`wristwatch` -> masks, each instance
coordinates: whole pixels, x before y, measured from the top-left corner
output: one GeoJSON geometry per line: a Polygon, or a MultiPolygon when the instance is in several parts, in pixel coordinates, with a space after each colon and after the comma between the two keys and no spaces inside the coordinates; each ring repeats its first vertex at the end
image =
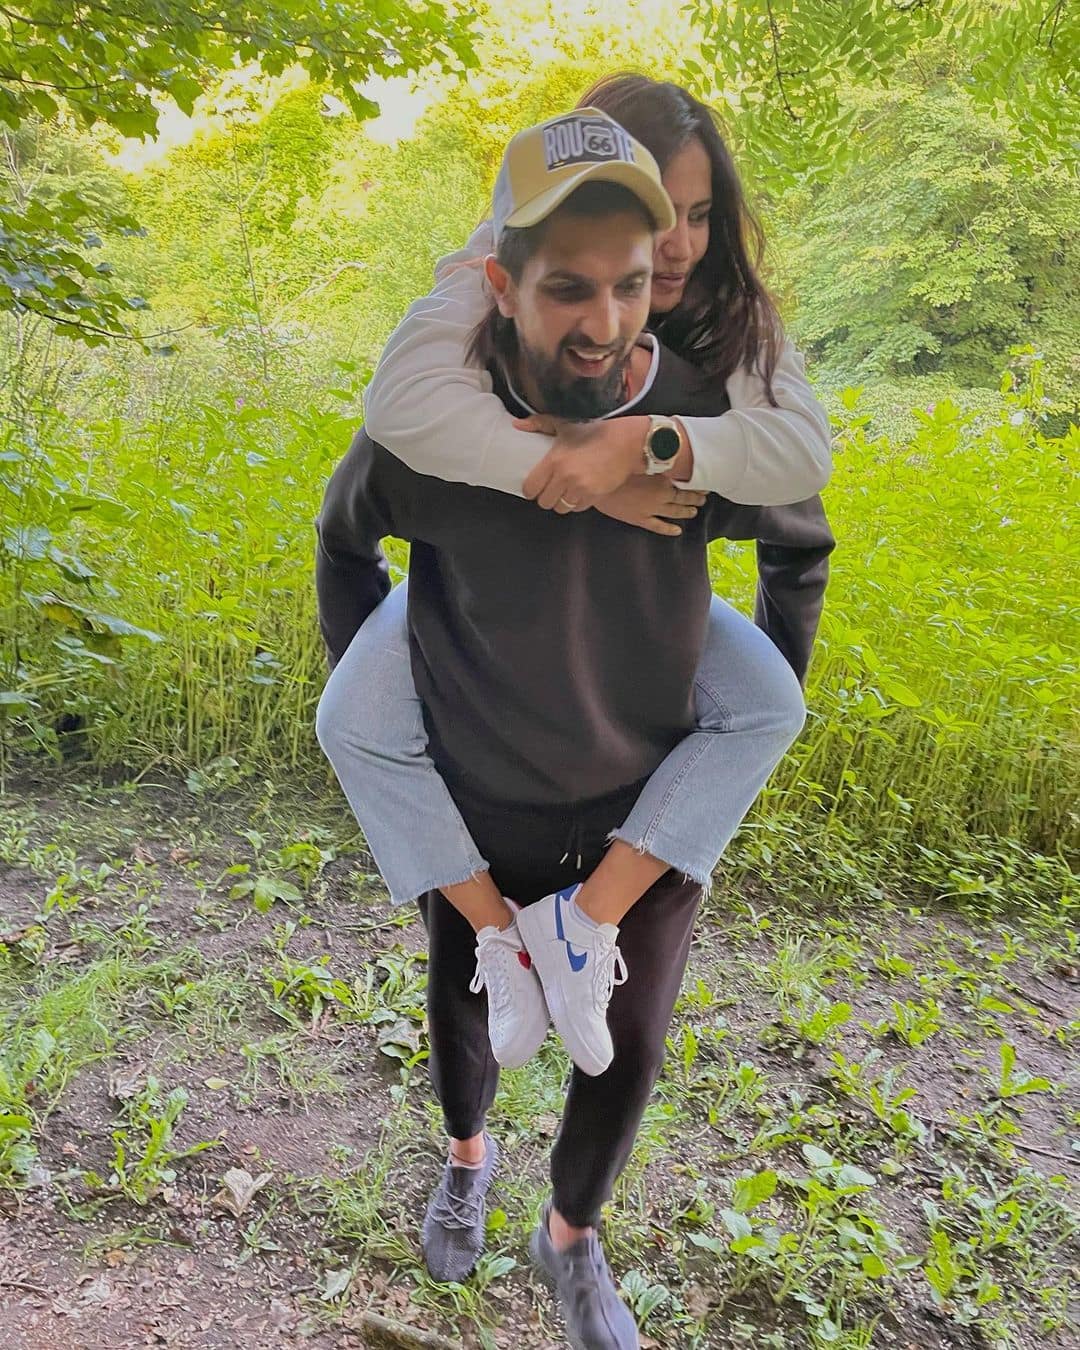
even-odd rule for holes
{"type": "Polygon", "coordinates": [[[677,455],[681,447],[681,437],[677,423],[669,417],[653,415],[649,419],[650,425],[644,441],[643,452],[646,474],[653,475],[666,472],[677,455]]]}

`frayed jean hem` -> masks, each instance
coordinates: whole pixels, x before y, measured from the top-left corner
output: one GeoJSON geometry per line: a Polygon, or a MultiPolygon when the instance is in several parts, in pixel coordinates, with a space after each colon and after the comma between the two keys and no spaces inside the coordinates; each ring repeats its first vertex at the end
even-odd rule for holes
{"type": "Polygon", "coordinates": [[[489,865],[484,859],[478,859],[476,864],[467,872],[450,876],[443,876],[429,882],[404,886],[399,889],[391,886],[387,883],[392,906],[398,907],[414,902],[430,891],[441,890],[445,887],[462,884],[490,871],[489,865]]]}
{"type": "Polygon", "coordinates": [[[636,839],[622,828],[611,831],[607,837],[608,843],[618,840],[632,848],[639,854],[648,854],[667,864],[672,869],[681,872],[684,882],[691,881],[706,888],[710,886],[713,872],[716,865],[715,860],[711,865],[704,863],[690,863],[677,855],[677,848],[668,846],[653,833],[648,838],[636,839]]]}

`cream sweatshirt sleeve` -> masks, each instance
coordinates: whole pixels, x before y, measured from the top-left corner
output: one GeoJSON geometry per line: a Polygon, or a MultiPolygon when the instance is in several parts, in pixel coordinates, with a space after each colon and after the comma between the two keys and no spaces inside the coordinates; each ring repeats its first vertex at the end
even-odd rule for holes
{"type": "MultiPolygon", "coordinates": [[[[480,262],[493,248],[490,223],[477,228],[465,248],[439,261],[433,292],[414,303],[389,339],[365,394],[365,423],[368,434],[417,472],[522,496],[522,482],[550,445],[546,438],[515,429],[486,372],[465,364],[464,352],[470,333],[488,309],[480,262]]],[[[772,380],[779,407],[769,405],[760,371],[737,371],[726,383],[732,410],[716,418],[682,418],[695,456],[690,487],[717,493],[736,503],[767,506],[791,504],[813,496],[825,486],[832,470],[829,418],[806,379],[803,357],[787,339],[772,380]]]]}

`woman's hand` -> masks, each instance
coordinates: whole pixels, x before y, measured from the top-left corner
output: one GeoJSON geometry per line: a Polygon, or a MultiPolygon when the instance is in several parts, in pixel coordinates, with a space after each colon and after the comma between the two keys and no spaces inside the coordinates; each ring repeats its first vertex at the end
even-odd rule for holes
{"type": "Polygon", "coordinates": [[[525,419],[514,419],[518,429],[540,432],[554,437],[554,444],[524,480],[523,493],[542,507],[562,514],[596,505],[599,499],[613,493],[635,475],[640,475],[643,463],[643,446],[650,422],[646,415],[585,422],[570,422],[544,415],[535,415],[525,419]]]}
{"type": "Polygon", "coordinates": [[[663,535],[678,536],[683,532],[672,520],[692,519],[705,502],[707,493],[678,488],[664,475],[649,476],[636,474],[615,491],[596,501],[595,508],[607,515],[630,525],[663,535]]]}

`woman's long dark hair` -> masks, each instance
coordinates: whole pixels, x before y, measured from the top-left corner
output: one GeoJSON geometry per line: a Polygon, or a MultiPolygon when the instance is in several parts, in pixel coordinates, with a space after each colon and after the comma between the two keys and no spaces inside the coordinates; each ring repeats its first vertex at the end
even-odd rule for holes
{"type": "Polygon", "coordinates": [[[771,405],[778,406],[770,385],[784,340],[783,325],[774,301],[757,275],[765,249],[765,234],[746,201],[735,165],[722,133],[716,112],[677,85],[630,72],[606,76],[581,96],[578,107],[594,107],[609,114],[654,155],[662,172],[695,135],[708,153],[713,175],[709,246],[696,268],[679,305],[671,313],[655,316],[650,326],[667,345],[712,377],[725,380],[742,365],[749,371],[757,360],[771,405]]]}

